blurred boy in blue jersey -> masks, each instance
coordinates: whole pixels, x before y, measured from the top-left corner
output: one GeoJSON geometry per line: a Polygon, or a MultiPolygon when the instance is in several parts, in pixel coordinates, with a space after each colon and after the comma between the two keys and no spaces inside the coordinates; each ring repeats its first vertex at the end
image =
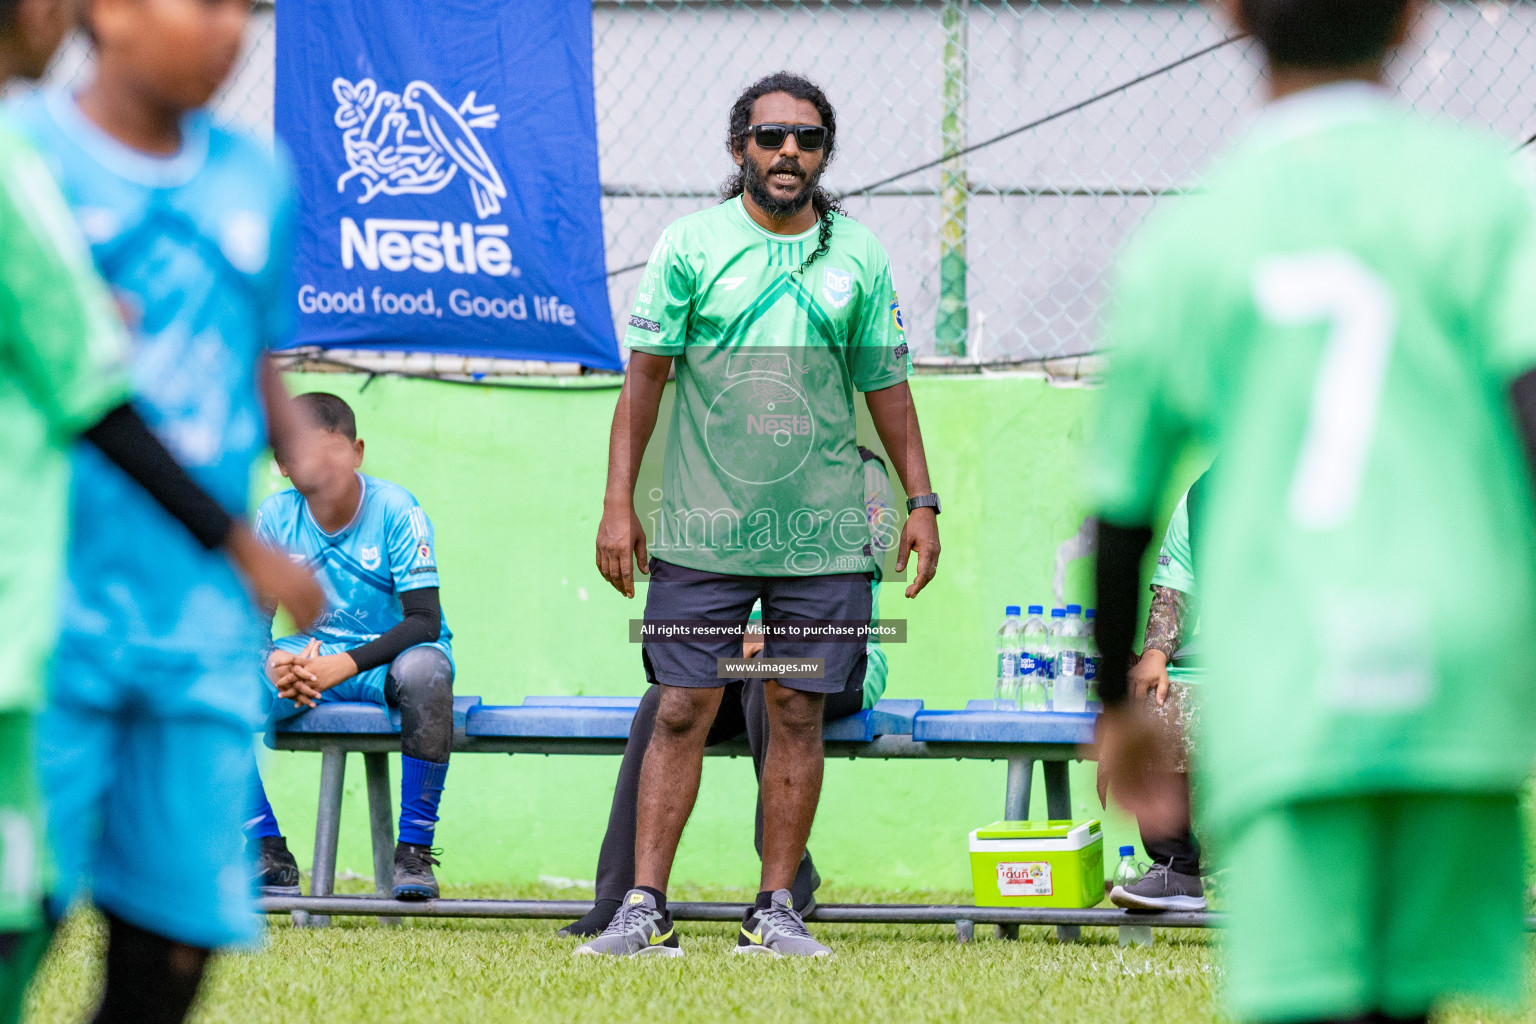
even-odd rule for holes
{"type": "MultiPolygon", "coordinates": [[[[206,550],[95,449],[75,452],[71,534],[60,643],[41,731],[40,757],[58,876],[51,908],[60,915],[87,886],[109,921],[106,985],[97,1021],[180,1021],[193,1001],[211,949],[253,941],[259,933],[240,825],[254,779],[249,732],[260,720],[259,689],[249,667],[261,649],[260,622],[245,585],[223,556],[206,550]]],[[[129,371],[146,421],[196,479],[232,515],[246,510],[252,462],[267,442],[266,420],[279,451],[293,438],[286,397],[264,354],[289,336],[293,196],[288,176],[265,146],[213,126],[204,106],[234,66],[249,15],[249,0],[88,0],[83,15],[97,49],[95,77],[77,94],[32,97],[18,107],[16,120],[49,161],[128,323],[135,344],[129,371]]]]}
{"type": "MultiPolygon", "coordinates": [[[[279,638],[266,660],[268,722],[281,721],[326,701],[363,701],[400,709],[402,752],[401,806],[393,888],[396,899],[437,898],[432,846],[453,732],[451,634],[441,614],[432,525],[412,495],[398,485],[359,473],[365,452],[352,409],[336,395],[309,392],[294,401],[309,418],[312,435],[304,447],[310,458],[303,469],[279,463],[295,487],[267,498],[256,515],[258,537],[291,553],[319,576],[327,596],[326,609],[309,634],[279,638]]],[[[247,831],[261,843],[256,882],[268,895],[298,895],[298,872],[265,794],[260,792],[247,831]]]]}

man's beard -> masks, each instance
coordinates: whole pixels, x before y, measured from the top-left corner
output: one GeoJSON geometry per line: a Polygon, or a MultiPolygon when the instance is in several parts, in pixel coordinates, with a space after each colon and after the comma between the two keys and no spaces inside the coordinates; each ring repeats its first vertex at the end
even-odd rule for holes
{"type": "Polygon", "coordinates": [[[821,167],[812,175],[807,175],[797,162],[785,160],[777,161],[769,167],[768,175],[782,169],[791,169],[801,175],[805,185],[793,199],[781,199],[770,191],[766,175],[759,170],[757,162],[749,158],[743,161],[743,186],[760,208],[777,220],[786,219],[800,212],[811,202],[822,173],[821,167]]]}

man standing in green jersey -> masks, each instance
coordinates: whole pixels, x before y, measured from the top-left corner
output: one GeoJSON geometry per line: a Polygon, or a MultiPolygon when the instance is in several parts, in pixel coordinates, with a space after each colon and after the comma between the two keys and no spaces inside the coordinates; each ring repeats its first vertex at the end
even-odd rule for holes
{"type": "Polygon", "coordinates": [[[860,391],[910,500],[897,551],[897,572],[916,551],[917,571],[905,594],[912,598],[933,578],[939,553],[937,513],[907,378],[910,362],[887,255],[869,231],[840,213],[818,183],[836,146],[835,112],[820,89],[799,76],[779,72],[748,87],[732,105],[727,142],[740,172],[726,185],[724,203],[671,224],[657,244],[642,282],[625,342],[632,352],[611,433],[608,483],[597,541],[597,564],[604,578],[627,597],[634,596],[634,565],[650,575],[641,658],[649,681],[661,687],[654,729],[640,772],[634,884],[604,933],[576,950],[578,954],[681,956],[664,895],[674,855],[696,798],[704,746],[730,672],[750,610],[760,600],[763,613],[765,694],[770,734],[760,780],[763,820],[761,890],[740,931],[736,952],[824,957],[832,952],[810,936],[789,894],[819,800],[823,766],[821,734],[825,696],[864,676],[874,566],[855,428],[855,397],[860,391]],[[670,369],[677,379],[658,511],[652,516],[651,553],[632,495],[670,369]]]}
{"type": "Polygon", "coordinates": [[[1271,102],[1252,132],[1191,197],[1154,217],[1122,257],[1112,333],[1114,356],[1089,477],[1101,520],[1098,573],[1106,707],[1099,738],[1114,794],[1144,822],[1177,828],[1180,808],[1156,727],[1125,696],[1142,552],[1173,461],[1189,444],[1220,449],[1222,472],[1209,481],[1196,550],[1209,669],[1197,748],[1199,805],[1206,835],[1230,869],[1227,997],[1235,1018],[1252,1021],[1421,1019],[1453,993],[1514,1002],[1523,989],[1523,854],[1517,795],[1536,753],[1536,666],[1528,650],[1536,609],[1536,514],[1528,465],[1536,419],[1536,210],[1505,144],[1418,119],[1382,89],[1383,67],[1418,13],[1416,0],[1228,0],[1232,14],[1267,56],[1271,102]]]}
{"type": "MultiPolygon", "coordinates": [[[[0,438],[0,614],[9,634],[0,652],[0,1024],[17,1021],[31,975],[46,949],[51,930],[43,909],[45,850],[34,754],[34,717],[43,702],[43,667],[55,641],[57,590],[62,575],[68,489],[68,448],[82,435],[133,478],[210,549],[222,546],[260,592],[282,603],[306,622],[318,614],[322,595],[306,573],[260,543],[185,474],[129,404],[128,339],[62,197],[37,152],[0,120],[0,438]]],[[[71,0],[0,0],[0,86],[14,77],[37,79],[77,15],[71,0]]]]}

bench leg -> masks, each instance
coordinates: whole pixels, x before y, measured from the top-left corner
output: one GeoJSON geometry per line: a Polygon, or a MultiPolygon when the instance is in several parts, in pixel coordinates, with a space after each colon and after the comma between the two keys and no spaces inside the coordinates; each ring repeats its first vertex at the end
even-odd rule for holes
{"type": "MultiPolygon", "coordinates": [[[[395,841],[389,761],[387,752],[367,752],[363,754],[368,795],[375,885],[376,892],[385,899],[392,896],[392,878],[395,841]]],[[[394,917],[380,917],[379,922],[384,925],[399,925],[401,919],[394,917]]]]}
{"type": "Polygon", "coordinates": [[[1034,760],[1025,758],[1010,758],[1007,763],[1007,776],[1004,815],[1004,820],[1015,821],[1027,820],[1029,810],[1034,760]]]}
{"type": "Polygon", "coordinates": [[[1072,816],[1070,786],[1068,770],[1069,764],[1065,761],[1045,761],[1043,767],[1046,787],[1047,807],[1048,817],[1054,820],[1069,820],[1072,816]]]}
{"type": "MultiPolygon", "coordinates": [[[[1015,821],[1026,820],[1029,812],[1034,761],[1026,758],[1010,758],[1007,763],[1007,777],[1003,820],[1015,821]]],[[[1019,930],[1017,925],[996,925],[997,937],[1002,940],[1017,940],[1019,930]]]]}
{"type": "MultiPolygon", "coordinates": [[[[1069,773],[1069,763],[1065,761],[1046,761],[1043,765],[1046,786],[1047,814],[1051,820],[1068,820],[1072,818],[1072,814],[1069,773]]],[[[1057,927],[1057,938],[1059,942],[1075,942],[1080,940],[1081,930],[1079,926],[1062,925],[1057,927]]]]}
{"type": "Polygon", "coordinates": [[[962,944],[967,944],[973,941],[974,937],[974,922],[968,919],[957,919],[955,923],[957,943],[962,944]]]}
{"type": "MultiPolygon", "coordinates": [[[[337,851],[347,752],[337,747],[327,747],[322,750],[321,776],[317,816],[315,848],[312,870],[311,896],[331,896],[334,890],[337,851]]],[[[328,915],[311,915],[310,922],[311,927],[327,927],[331,921],[328,915]]]]}

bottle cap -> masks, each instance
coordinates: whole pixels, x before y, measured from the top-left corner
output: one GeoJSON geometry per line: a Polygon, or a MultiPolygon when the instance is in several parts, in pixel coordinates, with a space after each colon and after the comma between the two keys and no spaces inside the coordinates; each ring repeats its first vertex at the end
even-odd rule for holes
{"type": "Polygon", "coordinates": [[[1066,613],[1069,615],[1081,615],[1082,610],[1082,606],[1077,604],[1069,604],[1066,608],[1066,613]]]}
{"type": "Polygon", "coordinates": [[[1064,618],[1066,615],[1066,610],[1062,608],[1053,608],[1051,612],[1051,618],[1064,618]]]}
{"type": "Polygon", "coordinates": [[[1089,608],[1084,611],[1085,618],[1092,619],[1096,618],[1096,610],[1092,608],[1089,608]]]}
{"type": "Polygon", "coordinates": [[[1127,845],[1119,847],[1119,853],[1122,857],[1134,855],[1134,846],[1127,845]]]}
{"type": "Polygon", "coordinates": [[[1038,605],[1030,605],[1027,612],[1031,615],[1039,615],[1043,614],[1043,607],[1038,605]]]}
{"type": "Polygon", "coordinates": [[[1020,606],[1009,605],[1005,607],[1005,615],[1010,616],[1018,616],[1020,613],[1020,606]]]}

